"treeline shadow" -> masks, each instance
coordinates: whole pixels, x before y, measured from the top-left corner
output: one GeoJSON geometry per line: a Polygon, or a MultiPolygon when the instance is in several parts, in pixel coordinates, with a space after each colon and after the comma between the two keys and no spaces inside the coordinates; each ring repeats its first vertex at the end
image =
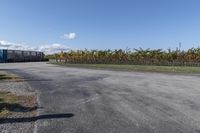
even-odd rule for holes
{"type": "MultiPolygon", "coordinates": [[[[20,71],[17,69],[0,69],[0,71],[8,71],[13,73],[17,75],[19,74],[17,73],[22,73],[22,76],[21,76],[15,81],[16,80],[10,81],[3,81],[6,82],[16,82],[17,81],[18,82],[25,82],[23,81],[30,82],[36,82],[40,81],[44,82],[47,81],[45,82],[52,81],[54,80],[50,79],[49,79],[37,77],[26,76],[29,74],[25,73],[24,73],[20,71]]],[[[11,77],[10,77],[4,74],[0,74],[0,80],[8,80],[13,78],[11,77]]]]}
{"type": "Polygon", "coordinates": [[[57,119],[66,118],[70,118],[74,116],[74,114],[70,113],[65,113],[61,114],[53,114],[41,115],[33,117],[29,117],[17,118],[3,118],[1,119],[0,117],[0,124],[11,123],[19,123],[30,122],[34,122],[38,120],[47,119],[57,119]]]}
{"type": "Polygon", "coordinates": [[[34,79],[26,78],[22,78],[21,81],[34,82],[43,81],[41,82],[46,81],[52,81],[52,79],[34,79]]]}
{"type": "Polygon", "coordinates": [[[29,79],[29,78],[17,78],[16,80],[9,80],[9,79],[13,79],[11,77],[0,77],[0,81],[3,80],[4,82],[38,82],[39,81],[39,82],[49,82],[49,81],[53,81],[52,79],[29,79]],[[7,81],[8,80],[8,81],[7,81]]]}

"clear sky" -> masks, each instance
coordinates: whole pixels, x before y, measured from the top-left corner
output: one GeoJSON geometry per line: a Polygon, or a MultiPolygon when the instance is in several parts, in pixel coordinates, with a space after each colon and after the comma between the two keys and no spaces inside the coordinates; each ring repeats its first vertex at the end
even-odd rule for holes
{"type": "Polygon", "coordinates": [[[183,49],[200,46],[200,0],[0,0],[0,39],[1,43],[5,42],[13,44],[17,43],[33,47],[39,47],[45,45],[59,44],[67,47],[85,49],[83,48],[94,49],[115,49],[120,48],[125,49],[126,47],[135,48],[141,47],[146,48],[162,48],[164,49],[177,47],[180,41],[183,49]]]}

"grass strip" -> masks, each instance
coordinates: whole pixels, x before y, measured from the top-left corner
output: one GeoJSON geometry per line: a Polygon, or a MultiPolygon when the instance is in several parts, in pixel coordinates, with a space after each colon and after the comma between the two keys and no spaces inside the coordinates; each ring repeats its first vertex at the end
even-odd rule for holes
{"type": "Polygon", "coordinates": [[[200,72],[200,67],[196,67],[180,66],[160,66],[142,65],[124,65],[106,64],[78,64],[54,63],[50,63],[52,64],[64,66],[69,67],[85,68],[100,69],[114,70],[131,71],[149,72],[154,72],[171,73],[186,73],[199,74],[200,72]]]}

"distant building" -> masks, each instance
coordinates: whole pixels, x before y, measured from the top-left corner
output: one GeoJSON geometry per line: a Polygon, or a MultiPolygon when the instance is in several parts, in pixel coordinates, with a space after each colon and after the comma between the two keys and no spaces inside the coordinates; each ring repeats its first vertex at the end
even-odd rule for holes
{"type": "Polygon", "coordinates": [[[42,61],[44,60],[44,56],[45,56],[43,52],[34,51],[30,51],[16,50],[12,50],[0,49],[0,63],[15,62],[29,62],[38,61],[42,61]]]}

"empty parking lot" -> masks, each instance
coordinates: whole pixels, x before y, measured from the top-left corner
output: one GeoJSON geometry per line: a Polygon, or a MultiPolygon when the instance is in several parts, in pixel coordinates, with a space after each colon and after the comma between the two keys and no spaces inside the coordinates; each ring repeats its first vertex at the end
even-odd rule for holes
{"type": "Polygon", "coordinates": [[[155,73],[129,72],[112,71],[64,67],[43,63],[13,63],[8,64],[1,64],[0,69],[13,72],[19,75],[38,93],[39,103],[38,115],[56,114],[61,117],[53,119],[39,119],[36,121],[35,132],[42,133],[64,133],[68,132],[73,133],[77,132],[86,133],[128,133],[132,132],[137,133],[196,133],[200,132],[200,76],[196,75],[167,74],[155,73]],[[69,114],[69,117],[65,116],[62,117],[62,114],[69,114]]]}

